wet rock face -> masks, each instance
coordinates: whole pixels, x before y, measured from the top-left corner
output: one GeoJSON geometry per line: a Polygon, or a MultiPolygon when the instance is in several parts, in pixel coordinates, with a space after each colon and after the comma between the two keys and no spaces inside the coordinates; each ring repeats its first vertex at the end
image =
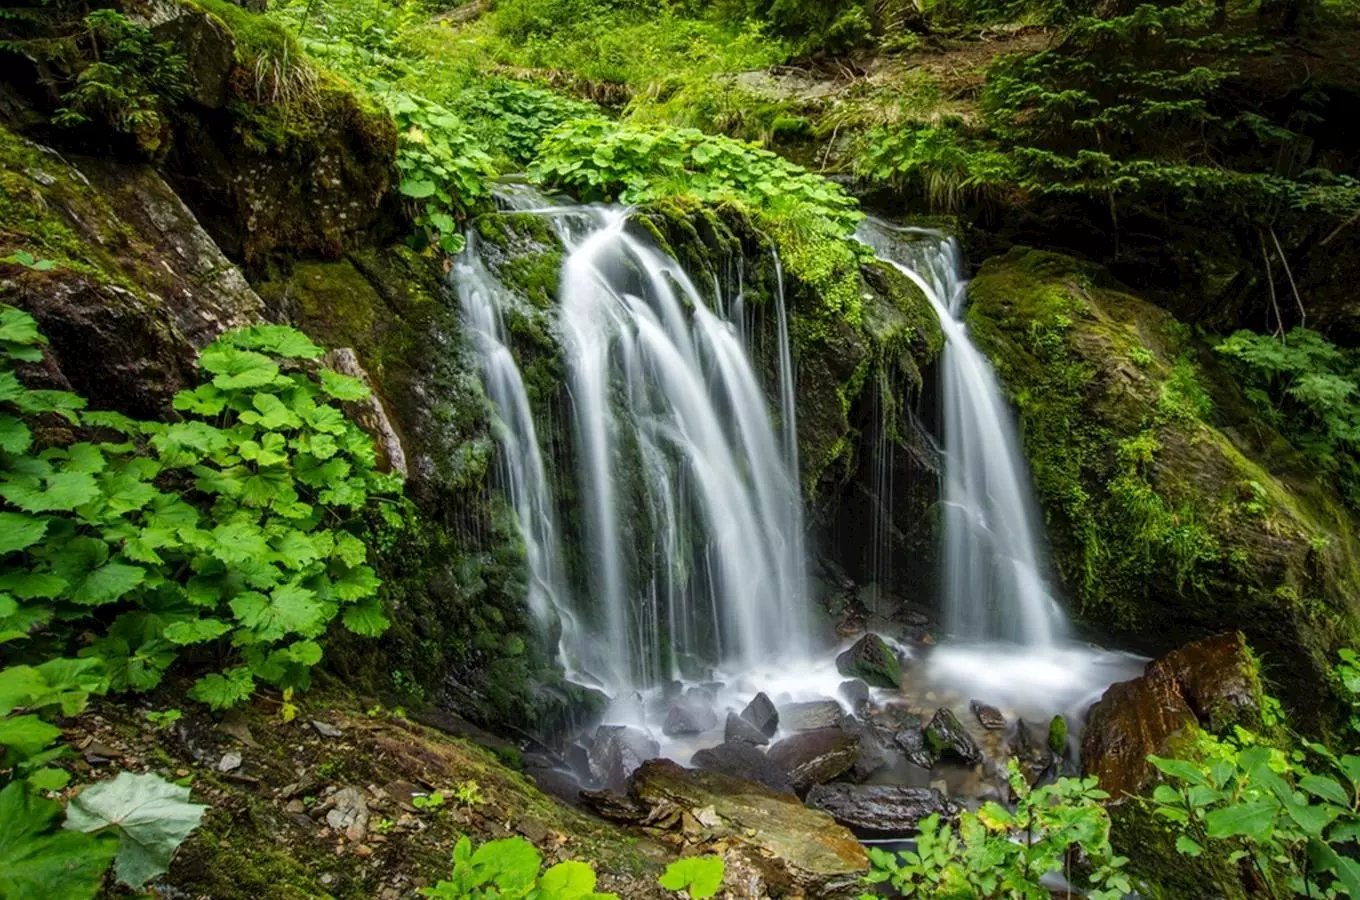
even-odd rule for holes
{"type": "Polygon", "coordinates": [[[902,676],[901,664],[895,651],[877,634],[866,634],[849,649],[838,656],[836,662],[838,671],[848,677],[859,678],[871,686],[895,690],[900,687],[902,676]]]}
{"type": "Polygon", "coordinates": [[[771,700],[765,693],[761,692],[754,697],[741,713],[741,718],[745,720],[767,737],[771,737],[777,732],[779,725],[779,713],[771,700]]]}
{"type": "Polygon", "coordinates": [[[745,719],[733,712],[729,712],[726,721],[724,733],[724,738],[727,743],[737,742],[762,746],[768,744],[770,740],[768,736],[745,719]]]}
{"type": "Polygon", "coordinates": [[[614,791],[621,791],[626,788],[628,777],[646,761],[660,755],[660,745],[644,731],[628,726],[600,726],[596,731],[595,740],[589,751],[588,763],[591,776],[599,783],[614,791]]]}
{"type": "Polygon", "coordinates": [[[786,771],[795,790],[804,795],[812,786],[833,780],[851,769],[859,758],[860,742],[858,737],[847,734],[839,728],[831,727],[802,732],[777,743],[768,751],[768,758],[786,771]]]}
{"type": "Polygon", "coordinates": [[[919,728],[905,728],[897,732],[894,737],[894,742],[908,761],[919,768],[931,769],[937,760],[936,755],[928,745],[923,731],[919,728]]]}
{"type": "Polygon", "coordinates": [[[1219,733],[1235,725],[1256,729],[1260,727],[1261,685],[1256,665],[1241,633],[1228,633],[1194,642],[1151,663],[1147,668],[1146,677],[1169,680],[1177,685],[1186,702],[1202,724],[1212,732],[1219,733]]]}
{"type": "Polygon", "coordinates": [[[970,766],[983,762],[983,753],[977,743],[964,727],[952,710],[940,707],[925,729],[924,736],[927,747],[939,757],[950,757],[970,766]]]}
{"type": "Polygon", "coordinates": [[[717,715],[709,701],[698,695],[688,695],[671,707],[663,725],[663,733],[668,736],[675,736],[699,734],[717,727],[718,723],[717,715]]]}
{"type": "Polygon", "coordinates": [[[805,807],[796,797],[754,783],[714,772],[687,769],[669,760],[655,760],[645,763],[633,776],[630,788],[631,803],[643,811],[650,825],[662,828],[681,828],[694,842],[725,841],[763,881],[763,890],[749,895],[800,896],[824,898],[850,898],[858,895],[860,877],[869,868],[866,853],[853,835],[824,812],[805,807]]]}
{"type": "Polygon", "coordinates": [[[749,743],[729,742],[721,745],[696,752],[690,761],[693,767],[759,783],[777,792],[793,794],[794,789],[785,770],[758,748],[749,743]]]}
{"type": "Polygon", "coordinates": [[[934,814],[949,818],[958,815],[959,807],[936,789],[880,785],[825,784],[813,787],[805,800],[809,806],[826,811],[839,823],[847,827],[859,837],[869,839],[908,836],[915,831],[920,820],[934,814]]]}
{"type": "Polygon", "coordinates": [[[840,704],[833,700],[818,700],[808,702],[788,704],[779,708],[779,720],[785,730],[795,732],[826,728],[835,726],[844,714],[840,704]]]}
{"type": "Polygon", "coordinates": [[[1082,742],[1082,760],[1086,773],[1098,776],[1102,788],[1116,797],[1137,794],[1151,785],[1156,772],[1146,761],[1147,754],[1172,755],[1178,744],[1192,740],[1199,726],[1217,734],[1237,724],[1259,728],[1262,688],[1255,664],[1240,633],[1231,633],[1196,641],[1148,664],[1142,677],[1111,686],[1088,714],[1082,742]]]}
{"type": "Polygon", "coordinates": [[[870,706],[870,696],[869,687],[864,681],[856,679],[843,682],[839,687],[838,692],[850,705],[853,714],[862,718],[866,716],[870,706]]]}

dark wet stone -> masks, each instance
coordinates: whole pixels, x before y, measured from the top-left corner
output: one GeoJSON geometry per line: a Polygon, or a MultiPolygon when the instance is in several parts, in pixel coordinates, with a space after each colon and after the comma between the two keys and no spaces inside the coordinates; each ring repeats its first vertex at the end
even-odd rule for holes
{"type": "Polygon", "coordinates": [[[750,743],[729,742],[718,746],[701,750],[694,754],[690,763],[694,767],[760,783],[773,790],[790,794],[795,791],[787,773],[764,753],[750,743]]]}
{"type": "Polygon", "coordinates": [[[754,697],[741,713],[741,717],[751,724],[768,737],[772,737],[778,729],[780,721],[780,715],[773,703],[765,693],[761,692],[754,697]]]}
{"type": "Polygon", "coordinates": [[[828,699],[807,702],[787,704],[779,708],[779,719],[784,729],[791,732],[806,731],[835,726],[844,714],[843,709],[837,701],[828,699]]]}
{"type": "Polygon", "coordinates": [[[859,738],[836,727],[831,727],[802,732],[780,741],[770,748],[767,757],[786,771],[796,791],[801,795],[813,786],[835,779],[852,769],[859,755],[859,738]]]}
{"type": "Polygon", "coordinates": [[[724,736],[726,742],[739,742],[754,745],[764,745],[769,743],[769,737],[745,719],[733,712],[729,712],[726,720],[724,736]]]}
{"type": "Polygon", "coordinates": [[[626,787],[629,776],[645,761],[660,756],[659,743],[641,729],[628,726],[601,726],[596,730],[595,739],[588,753],[589,772],[593,780],[611,790],[622,792],[626,787]]]}
{"type": "Polygon", "coordinates": [[[582,787],[579,781],[572,773],[556,768],[526,767],[525,771],[534,781],[543,792],[572,806],[581,807],[582,803],[580,796],[582,787]]]}
{"type": "Polygon", "coordinates": [[[981,724],[988,730],[997,730],[1004,729],[1006,725],[1006,718],[997,708],[973,699],[970,703],[971,711],[981,724]]]}
{"type": "Polygon", "coordinates": [[[926,745],[940,758],[950,757],[969,765],[975,765],[982,762],[984,757],[981,749],[973,738],[966,730],[952,710],[941,706],[925,729],[926,745]]]}
{"type": "Polygon", "coordinates": [[[1009,742],[1009,754],[1016,762],[1025,778],[1031,785],[1036,784],[1053,765],[1055,761],[1054,755],[1047,745],[1047,734],[1048,730],[1019,719],[1009,742]]]}
{"type": "Polygon", "coordinates": [[[894,742],[910,763],[924,769],[931,769],[937,760],[937,756],[927,744],[923,730],[919,726],[915,728],[905,728],[897,732],[894,736],[894,742]]]}
{"type": "Polygon", "coordinates": [[[871,633],[863,636],[849,649],[838,656],[836,662],[838,671],[845,676],[859,678],[872,686],[890,689],[899,689],[902,678],[901,663],[896,653],[880,636],[871,633]]]}
{"type": "Polygon", "coordinates": [[[691,697],[687,696],[673,706],[668,713],[662,728],[664,735],[672,736],[700,734],[716,728],[718,724],[717,715],[709,702],[699,697],[691,697]]]}
{"type": "Polygon", "coordinates": [[[947,819],[957,816],[960,808],[935,789],[880,785],[857,785],[837,783],[817,785],[809,791],[806,800],[808,806],[828,812],[839,823],[847,827],[859,837],[869,839],[908,836],[916,832],[919,821],[935,813],[947,819]]]}
{"type": "Polygon", "coordinates": [[[843,682],[839,687],[838,692],[849,704],[853,713],[863,718],[867,712],[870,705],[870,692],[869,687],[863,680],[853,679],[843,682]]]}
{"type": "Polygon", "coordinates": [[[874,725],[860,721],[852,717],[844,716],[838,723],[837,728],[859,741],[859,750],[854,763],[843,777],[856,783],[865,781],[889,762],[890,754],[891,735],[874,725]]]}

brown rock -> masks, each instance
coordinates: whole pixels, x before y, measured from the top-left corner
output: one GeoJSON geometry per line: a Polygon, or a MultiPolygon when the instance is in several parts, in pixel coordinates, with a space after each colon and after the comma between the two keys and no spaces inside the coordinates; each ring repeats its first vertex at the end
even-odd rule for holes
{"type": "Polygon", "coordinates": [[[1241,634],[1234,632],[1196,641],[1149,664],[1145,673],[1147,677],[1165,679],[1175,683],[1184,699],[1201,723],[1212,732],[1218,733],[1238,724],[1251,728],[1259,727],[1261,688],[1256,665],[1241,634]]]}
{"type": "Polygon", "coordinates": [[[767,755],[770,760],[785,769],[794,788],[800,795],[806,793],[812,786],[830,781],[846,772],[854,766],[859,756],[860,742],[859,737],[833,727],[802,732],[779,742],[771,747],[767,755]]]}
{"type": "Polygon", "coordinates": [[[1145,759],[1150,754],[1165,755],[1177,737],[1189,737],[1197,728],[1197,719],[1171,681],[1145,677],[1112,685],[1089,712],[1082,744],[1083,763],[1086,774],[1098,776],[1101,787],[1115,798],[1138,794],[1152,782],[1155,770],[1145,759]]]}

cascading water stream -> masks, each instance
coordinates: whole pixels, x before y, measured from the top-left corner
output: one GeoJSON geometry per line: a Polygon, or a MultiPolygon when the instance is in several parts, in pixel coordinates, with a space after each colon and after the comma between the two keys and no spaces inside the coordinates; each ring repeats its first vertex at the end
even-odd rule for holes
{"type": "Polygon", "coordinates": [[[777,656],[792,657],[807,650],[805,554],[796,452],[793,371],[782,285],[775,298],[781,433],[775,429],[764,389],[754,373],[748,334],[714,310],[742,313],[742,295],[709,304],[677,263],[629,232],[627,209],[608,207],[563,207],[521,188],[502,198],[503,205],[548,216],[566,246],[555,323],[568,367],[584,564],[575,591],[561,562],[564,555],[535,417],[500,321],[517,299],[500,287],[480,260],[472,237],[456,272],[465,317],[476,338],[487,390],[501,420],[498,434],[512,501],[523,530],[532,577],[531,603],[561,616],[563,654],[570,671],[589,675],[611,689],[647,685],[682,673],[690,659],[748,667],[777,656]]]}
{"type": "Polygon", "coordinates": [[[921,288],[937,314],[947,342],[941,357],[943,438],[945,460],[943,566],[944,607],[947,629],[953,638],[966,641],[1006,641],[1037,648],[1050,646],[1067,633],[1065,617],[1047,588],[1029,475],[1011,416],[990,363],[972,343],[962,318],[967,289],[957,242],[938,233],[917,229],[901,229],[871,220],[861,227],[859,238],[921,288]]]}

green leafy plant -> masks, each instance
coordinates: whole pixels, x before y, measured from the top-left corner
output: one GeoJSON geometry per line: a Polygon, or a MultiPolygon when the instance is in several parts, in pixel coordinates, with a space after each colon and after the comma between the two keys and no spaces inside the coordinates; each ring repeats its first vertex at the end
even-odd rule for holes
{"type": "Polygon", "coordinates": [[[1109,842],[1110,820],[1101,803],[1108,795],[1096,787],[1096,778],[1066,779],[1032,790],[1012,760],[1008,773],[1015,802],[1013,811],[993,801],[959,817],[956,827],[944,822],[937,813],[920,822],[916,850],[896,854],[870,847],[871,870],[865,881],[888,885],[903,896],[972,900],[976,898],[1046,898],[1051,895],[1041,880],[1049,874],[1062,873],[1072,880],[1072,849],[1083,852],[1089,867],[1087,896],[1101,900],[1118,900],[1133,889],[1122,869],[1127,860],[1114,854],[1109,842]]]}
{"type": "Polygon", "coordinates": [[[36,271],[51,271],[56,267],[56,263],[48,259],[37,259],[30,251],[20,250],[6,257],[0,257],[0,262],[14,263],[36,271]]]}
{"type": "Polygon", "coordinates": [[[167,872],[174,852],[199,825],[207,806],[189,803],[190,789],[167,782],[158,775],[121,772],[114,778],[85,787],[70,803],[64,827],[69,830],[87,833],[109,831],[119,837],[115,869],[118,879],[133,888],[140,888],[157,875],[167,872]]]}
{"type": "Polygon", "coordinates": [[[1339,650],[1339,659],[1332,672],[1333,678],[1343,695],[1347,698],[1350,710],[1347,725],[1353,737],[1360,741],[1360,653],[1350,648],[1339,650]]]}
{"type": "Polygon", "coordinates": [[[1248,864],[1265,884],[1281,884],[1295,895],[1313,897],[1360,896],[1360,866],[1355,857],[1360,841],[1360,755],[1336,755],[1321,745],[1308,742],[1307,746],[1327,767],[1326,774],[1314,774],[1303,764],[1302,753],[1289,756],[1270,746],[1202,740],[1197,760],[1149,758],[1168,781],[1156,787],[1151,801],[1156,814],[1182,830],[1175,843],[1179,853],[1196,858],[1214,847],[1224,848],[1228,864],[1248,864]]]}
{"type": "Polygon", "coordinates": [[[145,717],[152,726],[158,730],[167,730],[182,718],[182,714],[181,710],[174,708],[161,711],[149,710],[145,712],[145,717]]]}
{"type": "MultiPolygon", "coordinates": [[[[589,864],[577,861],[560,862],[541,872],[542,857],[530,842],[520,837],[491,841],[473,850],[470,838],[462,837],[455,846],[451,878],[421,890],[424,896],[449,900],[619,900],[616,894],[595,892],[597,876],[589,864]]],[[[725,867],[721,857],[694,857],[673,861],[658,882],[669,891],[687,891],[697,900],[715,896],[721,884],[725,867]]]]}
{"type": "Polygon", "coordinates": [[[721,887],[725,871],[725,865],[723,859],[717,856],[699,856],[682,858],[671,863],[659,879],[659,885],[672,892],[685,891],[695,900],[703,900],[716,896],[721,887]]]}
{"type": "Polygon", "coordinates": [[[460,806],[470,808],[480,805],[485,802],[479,786],[475,780],[469,780],[459,784],[454,793],[454,797],[460,806]]]}
{"type": "Polygon", "coordinates": [[[441,791],[437,790],[425,795],[417,795],[412,797],[411,801],[411,805],[418,810],[424,810],[435,811],[443,807],[446,801],[446,795],[441,791]]]}
{"type": "Polygon", "coordinates": [[[133,136],[143,151],[154,152],[160,148],[165,138],[167,109],[186,93],[186,61],[170,43],[157,42],[149,28],[132,22],[126,15],[111,9],[98,9],[84,18],[90,61],[77,75],[74,86],[62,96],[63,105],[53,119],[58,125],[69,127],[98,124],[133,136]]]}
{"type": "Polygon", "coordinates": [[[733,198],[757,209],[800,209],[835,226],[843,235],[849,235],[863,217],[855,200],[838,186],[761,148],[725,137],[706,135],[696,129],[672,129],[625,125],[601,119],[571,121],[547,135],[528,174],[536,182],[570,190],[587,199],[634,203],[687,193],[707,202],[733,198]]]}

